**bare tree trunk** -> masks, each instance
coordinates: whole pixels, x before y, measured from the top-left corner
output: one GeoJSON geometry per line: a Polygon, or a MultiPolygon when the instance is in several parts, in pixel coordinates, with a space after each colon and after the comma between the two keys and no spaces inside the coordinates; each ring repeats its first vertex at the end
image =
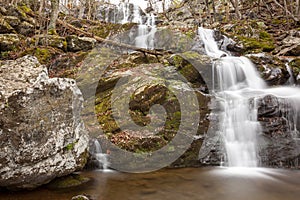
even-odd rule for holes
{"type": "Polygon", "coordinates": [[[235,0],[235,7],[234,5],[235,9],[236,15],[238,19],[241,19],[241,15],[239,7],[239,0],[235,0]]]}
{"type": "Polygon", "coordinates": [[[296,14],[295,14],[299,19],[300,17],[300,0],[296,0],[296,14]]]}
{"type": "Polygon", "coordinates": [[[56,34],[56,22],[58,17],[59,11],[59,0],[51,0],[51,10],[52,8],[51,13],[50,20],[48,29],[48,33],[51,34],[56,34]]]}
{"type": "Polygon", "coordinates": [[[42,12],[44,8],[45,2],[45,0],[40,0],[40,4],[38,12],[40,16],[41,14],[42,16],[42,12]]]}
{"type": "Polygon", "coordinates": [[[226,0],[225,5],[225,13],[226,11],[225,21],[228,21],[230,17],[229,15],[229,11],[230,7],[229,9],[229,4],[226,0]]]}
{"type": "Polygon", "coordinates": [[[213,18],[214,22],[218,21],[216,19],[216,15],[215,2],[216,1],[212,0],[213,14],[213,18]]]}
{"type": "Polygon", "coordinates": [[[78,18],[81,19],[82,19],[85,11],[86,4],[86,0],[80,0],[79,3],[79,11],[78,18]]]}

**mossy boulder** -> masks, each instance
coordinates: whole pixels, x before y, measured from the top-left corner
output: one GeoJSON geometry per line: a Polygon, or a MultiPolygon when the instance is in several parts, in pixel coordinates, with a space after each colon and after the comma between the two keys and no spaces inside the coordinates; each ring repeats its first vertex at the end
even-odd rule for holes
{"type": "Polygon", "coordinates": [[[0,17],[0,34],[6,34],[13,33],[15,32],[13,27],[3,18],[0,17]]]}
{"type": "Polygon", "coordinates": [[[160,49],[169,50],[173,52],[182,52],[187,51],[191,49],[194,43],[194,41],[192,37],[188,36],[180,31],[175,31],[168,28],[158,28],[158,29],[155,34],[155,47],[156,49],[160,49]]]}
{"type": "Polygon", "coordinates": [[[44,35],[35,35],[32,40],[32,43],[38,43],[39,45],[48,46],[49,46],[66,51],[67,49],[67,42],[65,37],[63,37],[56,35],[46,35],[42,34],[44,35]]]}
{"type": "Polygon", "coordinates": [[[49,64],[53,58],[62,53],[62,52],[54,48],[48,47],[31,47],[33,48],[28,48],[24,51],[21,54],[21,56],[29,55],[33,55],[34,56],[38,59],[41,64],[49,64]]]}
{"type": "Polygon", "coordinates": [[[81,186],[91,180],[90,179],[79,174],[72,174],[67,176],[57,178],[52,181],[48,184],[47,185],[48,188],[53,189],[63,189],[68,188],[81,186]]]}
{"type": "Polygon", "coordinates": [[[297,84],[299,85],[300,83],[300,58],[297,58],[293,60],[289,63],[290,68],[291,67],[293,75],[295,79],[297,84]]]}
{"type": "Polygon", "coordinates": [[[18,47],[20,42],[20,38],[19,35],[15,34],[0,34],[0,47],[1,51],[7,51],[16,50],[18,47]]]}
{"type": "Polygon", "coordinates": [[[285,62],[281,60],[277,57],[270,54],[265,53],[263,54],[252,54],[248,56],[250,59],[256,66],[262,78],[266,81],[268,85],[272,86],[277,85],[282,85],[286,83],[290,77],[290,75],[286,67],[286,66],[285,62]]]}
{"type": "Polygon", "coordinates": [[[18,27],[21,23],[21,22],[19,18],[14,16],[4,16],[3,18],[6,22],[10,24],[10,26],[14,28],[18,27]]]}
{"type": "Polygon", "coordinates": [[[69,52],[67,53],[60,53],[60,56],[57,56],[47,63],[47,66],[49,70],[49,76],[51,77],[70,78],[75,78],[79,68],[81,67],[82,62],[88,54],[85,52],[79,52],[71,53],[73,52],[69,52]]]}
{"type": "Polygon", "coordinates": [[[223,32],[227,35],[228,35],[235,40],[242,46],[245,53],[250,53],[269,52],[273,51],[276,47],[275,45],[275,41],[272,35],[266,31],[266,27],[261,25],[261,21],[249,20],[242,20],[231,24],[229,24],[225,26],[221,27],[222,32],[223,32]]]}
{"type": "Polygon", "coordinates": [[[180,73],[191,83],[194,88],[198,88],[202,91],[207,93],[210,88],[211,90],[212,82],[211,78],[212,76],[212,72],[210,67],[208,66],[211,66],[211,61],[210,57],[198,53],[193,51],[186,51],[186,52],[179,54],[175,54],[171,56],[168,59],[171,65],[175,66],[180,73]]]}
{"type": "MultiPolygon", "coordinates": [[[[172,167],[194,166],[201,165],[198,160],[198,153],[202,143],[202,137],[207,129],[209,123],[207,117],[209,110],[208,105],[210,97],[202,92],[208,92],[205,81],[201,76],[203,71],[211,71],[211,63],[210,58],[192,51],[175,55],[151,56],[140,53],[133,53],[125,55],[121,55],[116,59],[108,64],[104,64],[106,60],[101,61],[92,55],[96,63],[96,69],[102,66],[106,66],[106,70],[101,72],[101,77],[97,76],[98,84],[96,91],[96,97],[94,103],[94,109],[88,112],[95,112],[99,124],[104,133],[96,135],[100,140],[102,144],[102,149],[104,152],[109,151],[113,156],[117,150],[113,144],[126,151],[132,152],[137,156],[143,156],[144,153],[156,151],[168,144],[174,138],[182,123],[182,119],[190,119],[185,121],[187,123],[192,123],[193,119],[199,118],[198,114],[200,111],[200,121],[194,122],[199,128],[194,133],[202,136],[192,141],[187,151],[172,167]],[[180,91],[180,97],[189,99],[191,94],[194,94],[199,106],[196,110],[191,111],[187,113],[181,111],[180,99],[174,91],[180,91]],[[154,114],[158,111],[164,113],[165,110],[165,118],[154,114]],[[171,58],[178,57],[179,62],[176,62],[171,58]],[[162,106],[164,109],[158,109],[158,105],[162,106]],[[201,87],[206,88],[201,91],[201,87]],[[193,67],[196,62],[197,66],[193,67]],[[202,70],[197,71],[198,68],[202,70]]],[[[168,152],[171,153],[183,147],[177,143],[169,147],[168,152]]],[[[186,129],[179,133],[188,135],[191,127],[185,127],[186,129]]],[[[116,161],[121,163],[127,161],[125,156],[116,161]]],[[[186,105],[194,101],[187,100],[186,105]]],[[[93,80],[95,78],[89,78],[85,77],[89,80],[93,80]]],[[[92,69],[87,68],[94,74],[92,69]]]]}

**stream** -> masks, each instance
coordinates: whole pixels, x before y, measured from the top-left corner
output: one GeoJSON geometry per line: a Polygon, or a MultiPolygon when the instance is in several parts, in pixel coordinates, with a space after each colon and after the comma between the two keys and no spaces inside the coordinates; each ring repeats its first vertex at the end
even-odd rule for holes
{"type": "Polygon", "coordinates": [[[115,200],[119,199],[126,200],[172,200],[176,199],[185,200],[245,200],[298,200],[300,193],[299,187],[300,183],[300,171],[294,170],[273,169],[259,168],[253,169],[212,167],[214,168],[196,168],[174,169],[166,169],[151,173],[137,174],[132,174],[115,172],[87,171],[80,173],[83,175],[91,178],[92,180],[81,186],[69,189],[53,190],[45,188],[40,188],[32,191],[5,193],[0,193],[0,200],[69,200],[74,196],[80,194],[85,194],[96,200],[115,200]]]}

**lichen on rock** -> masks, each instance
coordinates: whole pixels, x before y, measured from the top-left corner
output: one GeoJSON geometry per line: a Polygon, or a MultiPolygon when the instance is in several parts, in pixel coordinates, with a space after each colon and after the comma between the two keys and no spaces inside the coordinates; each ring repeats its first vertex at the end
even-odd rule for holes
{"type": "Polygon", "coordinates": [[[1,71],[0,82],[0,87],[2,95],[0,107],[0,136],[1,140],[0,145],[0,186],[12,189],[29,188],[33,188],[46,183],[57,177],[63,176],[71,173],[84,167],[87,157],[88,135],[81,120],[80,115],[83,99],[80,91],[77,87],[75,81],[71,79],[49,78],[47,71],[38,61],[34,56],[25,56],[16,60],[2,62],[0,66],[1,71]],[[71,144],[73,148],[68,148],[71,144]]]}

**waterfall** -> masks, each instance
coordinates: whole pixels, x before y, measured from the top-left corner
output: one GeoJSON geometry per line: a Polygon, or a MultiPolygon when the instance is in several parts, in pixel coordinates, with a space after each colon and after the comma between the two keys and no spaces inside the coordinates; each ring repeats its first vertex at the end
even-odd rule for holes
{"type": "MultiPolygon", "coordinates": [[[[258,110],[255,99],[270,94],[280,98],[284,98],[291,102],[296,114],[291,114],[297,122],[297,111],[299,111],[299,89],[290,87],[281,87],[268,89],[265,83],[260,77],[255,67],[250,60],[245,57],[234,57],[219,49],[217,43],[214,38],[214,31],[200,27],[198,33],[204,44],[207,55],[214,58],[213,67],[213,93],[218,101],[220,101],[221,109],[218,131],[219,129],[226,152],[225,161],[229,167],[255,167],[259,165],[260,161],[258,154],[258,136],[262,132],[260,123],[257,118],[258,114],[258,110]]],[[[295,127],[290,128],[295,130],[295,127]]]]}
{"type": "Polygon", "coordinates": [[[101,146],[98,140],[96,139],[95,138],[94,145],[94,152],[92,153],[95,158],[96,159],[98,168],[102,168],[104,171],[108,169],[109,163],[107,159],[107,154],[103,154],[101,146]]]}
{"type": "Polygon", "coordinates": [[[98,18],[107,22],[124,24],[129,23],[135,23],[137,24],[134,43],[136,47],[151,49],[155,48],[154,42],[155,34],[157,30],[156,25],[155,18],[154,14],[147,14],[143,12],[139,6],[131,3],[122,2],[117,6],[112,6],[102,7],[100,8],[98,18]]]}

